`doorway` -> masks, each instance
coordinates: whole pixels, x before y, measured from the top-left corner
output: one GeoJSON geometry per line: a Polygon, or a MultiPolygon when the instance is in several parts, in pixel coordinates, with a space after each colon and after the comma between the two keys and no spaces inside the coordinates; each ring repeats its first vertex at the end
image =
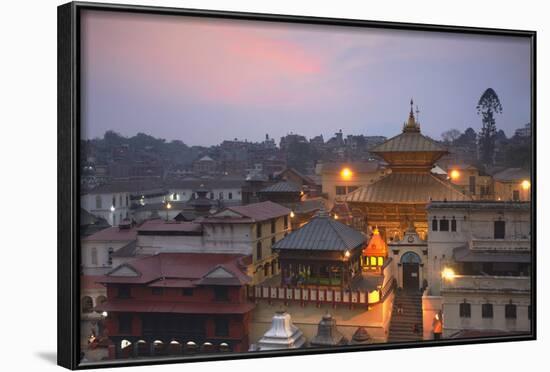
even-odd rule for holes
{"type": "Polygon", "coordinates": [[[420,267],[421,259],[416,253],[412,252],[407,252],[401,257],[402,271],[403,285],[403,289],[410,292],[415,291],[419,291],[420,287],[420,267]]]}

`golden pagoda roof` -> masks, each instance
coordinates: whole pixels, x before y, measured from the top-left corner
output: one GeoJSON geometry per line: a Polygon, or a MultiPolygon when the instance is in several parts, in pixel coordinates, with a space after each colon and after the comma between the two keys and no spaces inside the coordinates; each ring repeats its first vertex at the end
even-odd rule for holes
{"type": "Polygon", "coordinates": [[[430,173],[397,173],[392,173],[378,181],[370,185],[363,186],[345,196],[345,202],[372,203],[389,203],[412,204],[426,204],[431,201],[467,201],[472,199],[460,192],[454,185],[435,176],[430,173]]]}
{"type": "Polygon", "coordinates": [[[372,236],[366,248],[363,249],[362,254],[365,256],[387,256],[388,251],[387,249],[387,245],[380,235],[380,234],[377,228],[374,231],[372,236]]]}

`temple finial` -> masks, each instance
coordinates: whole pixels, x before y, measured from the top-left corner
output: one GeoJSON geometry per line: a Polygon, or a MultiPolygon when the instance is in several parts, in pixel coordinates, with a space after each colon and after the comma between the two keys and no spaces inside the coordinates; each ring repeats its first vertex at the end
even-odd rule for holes
{"type": "Polygon", "coordinates": [[[410,104],[411,106],[408,120],[405,124],[403,130],[403,132],[419,132],[420,130],[419,126],[417,124],[414,113],[413,109],[414,103],[413,99],[411,97],[410,104]]]}

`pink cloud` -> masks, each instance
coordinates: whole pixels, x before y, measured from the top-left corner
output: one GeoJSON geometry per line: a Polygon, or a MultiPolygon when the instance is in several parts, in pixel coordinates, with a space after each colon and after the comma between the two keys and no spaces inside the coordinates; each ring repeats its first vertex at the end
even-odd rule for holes
{"type": "Polygon", "coordinates": [[[295,105],[318,101],[334,95],[331,89],[320,89],[320,77],[324,74],[327,57],[307,50],[296,42],[286,39],[284,29],[264,24],[193,19],[189,18],[100,13],[89,13],[83,17],[83,61],[86,61],[85,73],[88,78],[100,77],[124,82],[132,89],[139,89],[150,92],[151,96],[181,95],[192,101],[212,103],[266,105],[295,105]]]}

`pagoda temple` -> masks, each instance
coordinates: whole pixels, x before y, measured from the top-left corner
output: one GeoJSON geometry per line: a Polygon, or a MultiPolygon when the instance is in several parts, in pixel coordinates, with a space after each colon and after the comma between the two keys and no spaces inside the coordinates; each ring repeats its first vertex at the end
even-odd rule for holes
{"type": "Polygon", "coordinates": [[[387,240],[401,239],[410,222],[423,239],[427,232],[427,220],[426,205],[431,201],[463,201],[471,199],[462,193],[446,179],[431,172],[437,160],[449,152],[446,149],[421,133],[420,126],[413,112],[413,103],[411,99],[411,107],[408,120],[404,123],[402,133],[392,138],[370,150],[374,154],[384,159],[389,165],[391,173],[385,177],[369,185],[365,185],[348,194],[345,199],[353,212],[363,214],[369,226],[378,226],[382,237],[387,240]]]}

